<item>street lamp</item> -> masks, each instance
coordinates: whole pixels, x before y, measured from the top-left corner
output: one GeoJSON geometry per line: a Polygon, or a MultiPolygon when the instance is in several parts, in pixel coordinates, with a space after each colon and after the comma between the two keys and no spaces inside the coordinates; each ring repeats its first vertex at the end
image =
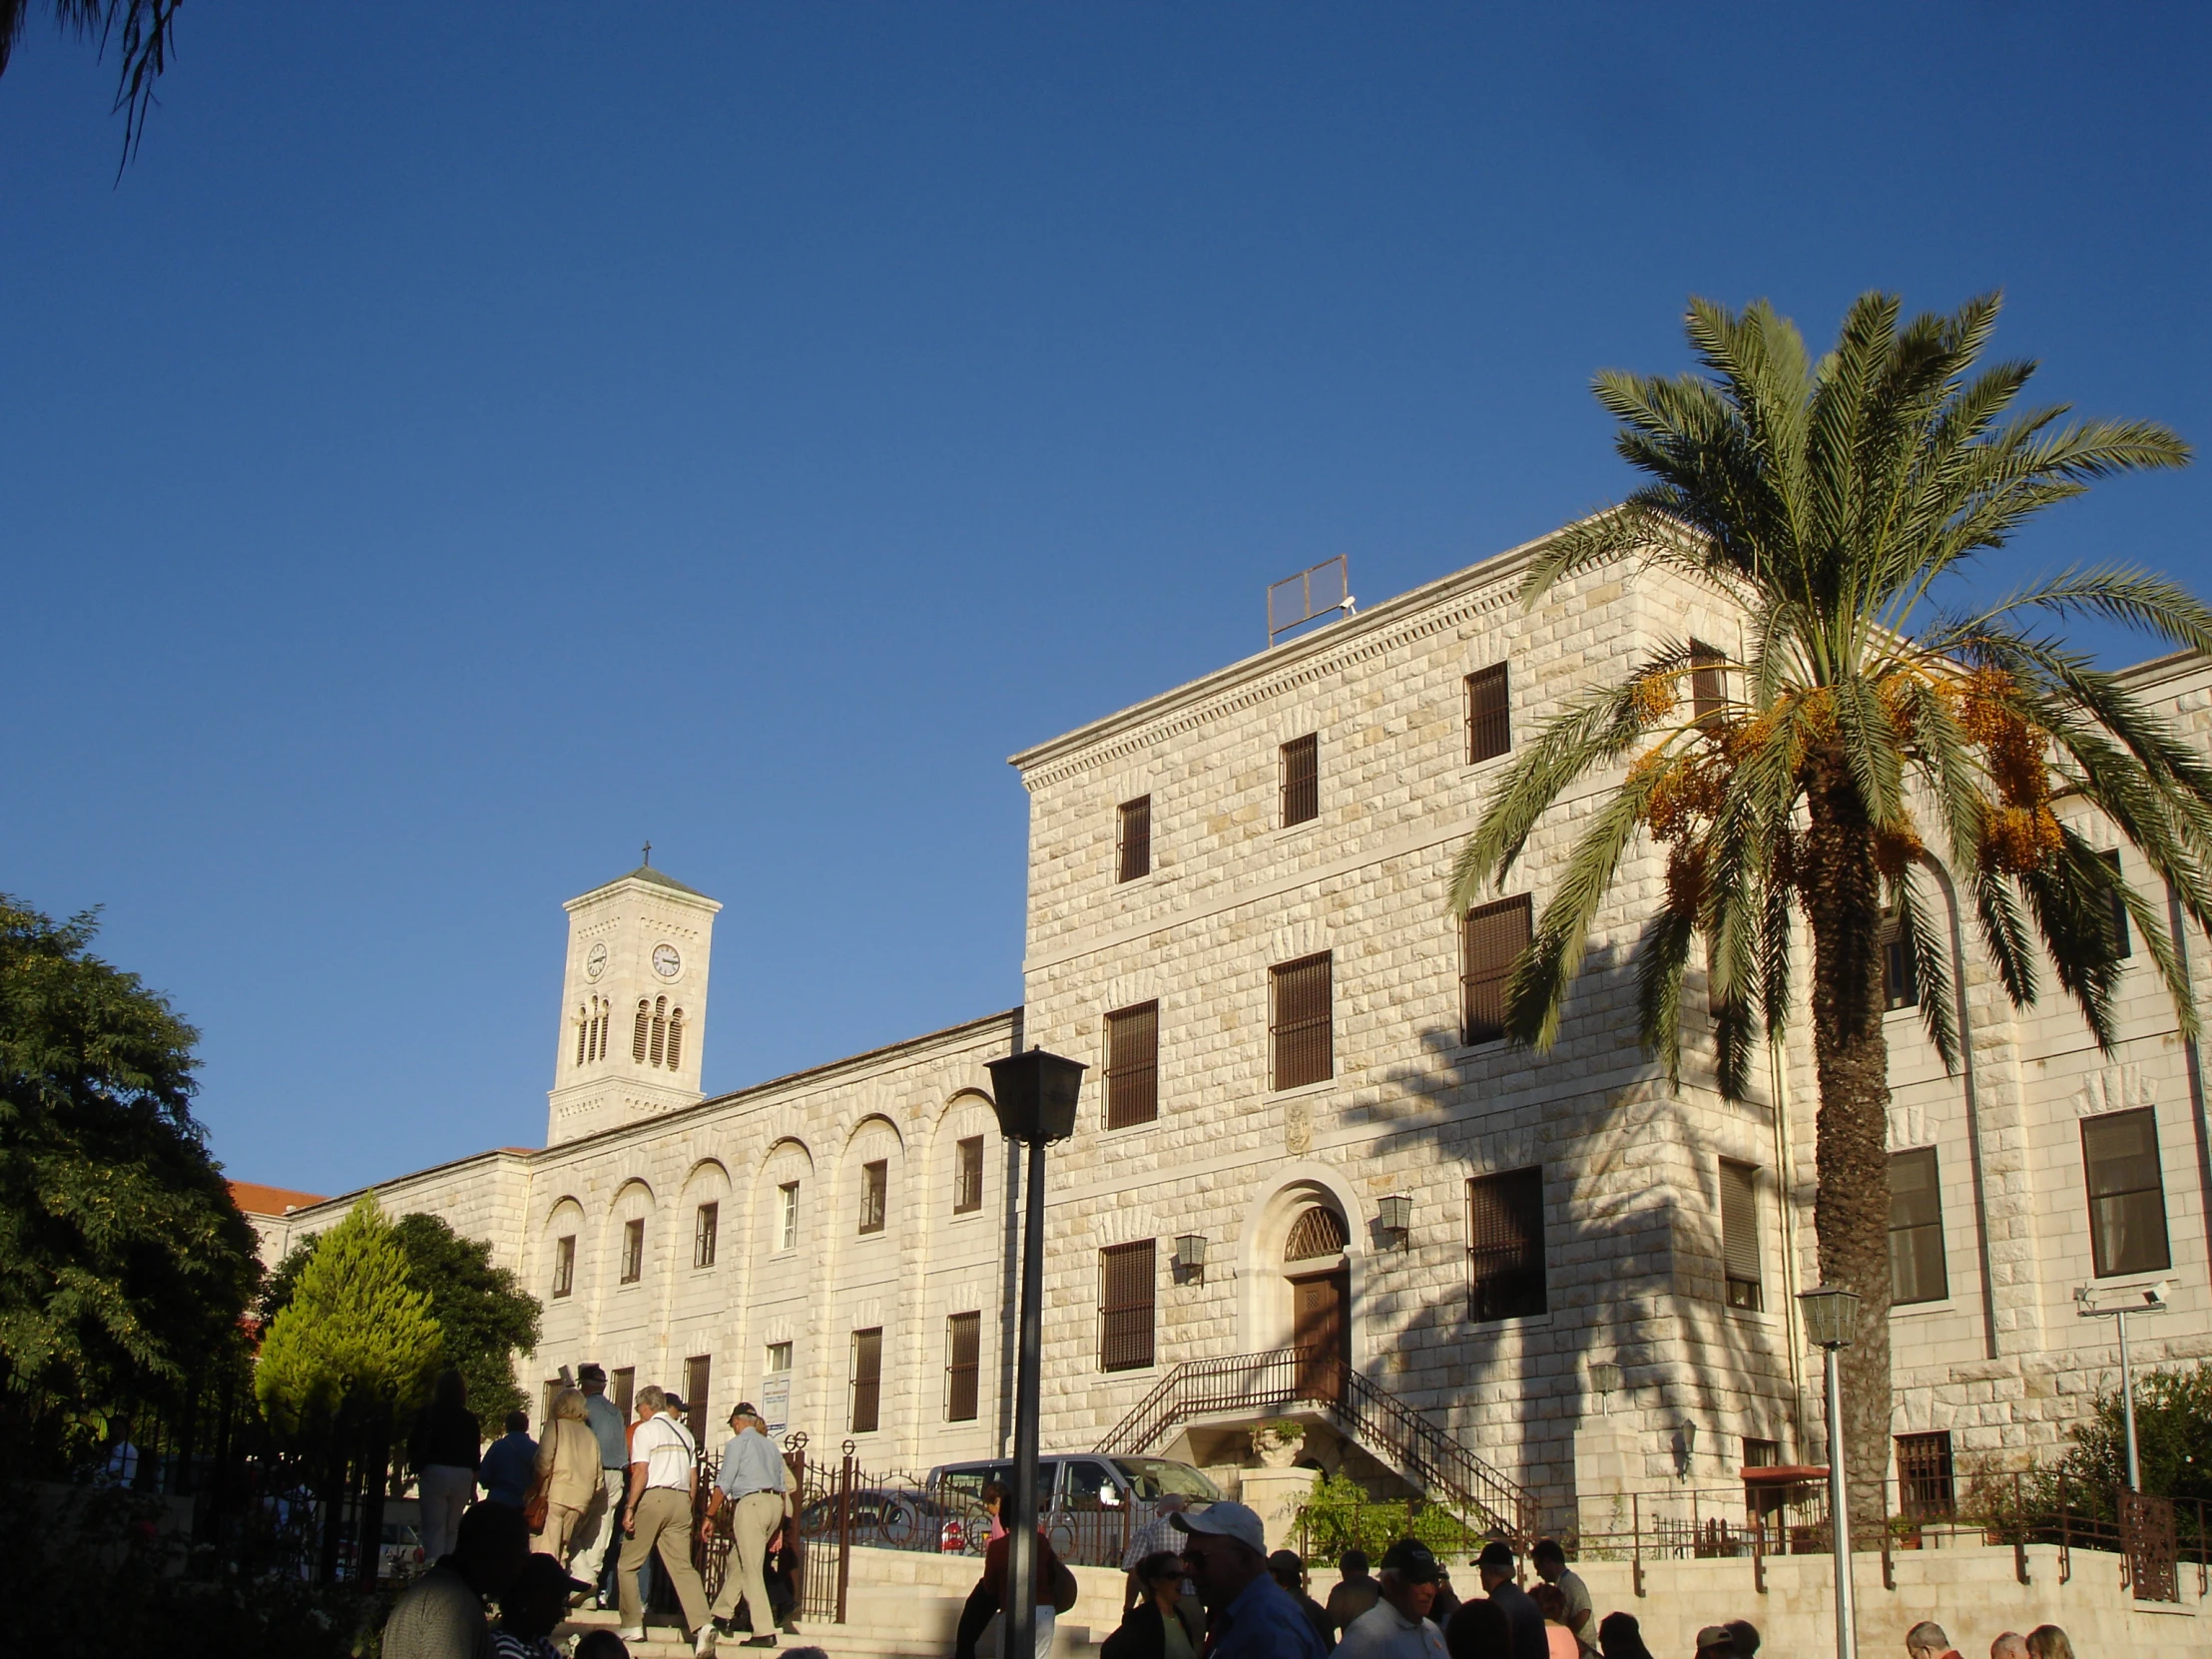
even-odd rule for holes
{"type": "Polygon", "coordinates": [[[1028,1148],[1019,1326],[1012,1516],[1010,1524],[1004,1652],[1028,1657],[1035,1649],[1036,1604],[1037,1472],[1039,1437],[1045,1146],[1072,1137],[1084,1064],[1035,1048],[987,1063],[992,1079],[994,1108],[1003,1134],[1028,1148]]]}
{"type": "Polygon", "coordinates": [[[2095,1286],[2078,1286],[2074,1294],[2081,1318],[2114,1318],[2117,1330],[2125,1436],[2127,1485],[2129,1492],[2140,1492],[2138,1451],[2127,1335],[2127,1315],[2163,1312],[2167,1309],[2170,1286],[2168,1281],[2159,1281],[2127,1292],[2139,1300],[2118,1302],[2110,1306],[2097,1306],[2095,1286]]]}
{"type": "Polygon", "coordinates": [[[1822,1285],[1798,1296],[1809,1341],[1824,1350],[1829,1463],[1829,1502],[1835,1577],[1837,1651],[1840,1659],[1857,1659],[1850,1523],[1845,1470],[1843,1421],[1838,1354],[1854,1341],[1861,1297],[1844,1287],[1822,1285]]]}

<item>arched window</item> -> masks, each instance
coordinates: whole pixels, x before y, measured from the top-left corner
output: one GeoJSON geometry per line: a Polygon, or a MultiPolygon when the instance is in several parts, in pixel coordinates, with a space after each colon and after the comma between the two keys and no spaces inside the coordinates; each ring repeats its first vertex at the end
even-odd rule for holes
{"type": "Polygon", "coordinates": [[[587,1043],[590,1032],[590,1021],[585,1007],[580,1004],[576,1019],[576,1048],[574,1064],[579,1067],[585,1063],[587,1056],[587,1043]]]}
{"type": "Polygon", "coordinates": [[[683,1008],[673,1010],[670,1023],[665,1065],[673,1071],[680,1069],[681,1063],[685,1016],[683,1008]]]}
{"type": "Polygon", "coordinates": [[[1346,1250],[1348,1235],[1345,1219],[1332,1209],[1318,1205],[1305,1210],[1293,1224],[1285,1249],[1285,1262],[1295,1262],[1334,1256],[1346,1250]]]}
{"type": "Polygon", "coordinates": [[[633,1056],[635,1063],[647,1062],[649,1037],[651,1026],[651,1004],[648,999],[640,998],[635,1021],[633,1041],[633,1056]]]}
{"type": "Polygon", "coordinates": [[[666,1044],[666,997],[656,999],[652,1013],[649,1065],[657,1068],[663,1064],[666,1044]]]}

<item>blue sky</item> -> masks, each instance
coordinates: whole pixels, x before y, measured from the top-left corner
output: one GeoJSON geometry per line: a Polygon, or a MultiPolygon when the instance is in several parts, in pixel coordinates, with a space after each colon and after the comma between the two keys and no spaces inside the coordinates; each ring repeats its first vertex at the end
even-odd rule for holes
{"type": "MultiPolygon", "coordinates": [[[[0,692],[9,722],[0,887],[54,913],[105,904],[104,951],[167,992],[205,1032],[202,1113],[234,1175],[327,1192],[496,1144],[537,1144],[552,1067],[566,898],[630,867],[648,836],[658,864],[721,899],[706,1082],[721,1091],[1017,1002],[1025,802],[1005,755],[1253,651],[1266,582],[1341,551],[1363,600],[1381,600],[1614,499],[1626,482],[1587,384],[1597,367],[1679,368],[1684,297],[1770,298],[1822,343],[1855,292],[1880,284],[1927,308],[2004,286],[2003,351],[2041,357],[2043,395],[2208,436],[2208,22],[2198,7],[1913,6],[193,6],[139,160],[116,186],[110,71],[38,23],[0,86],[0,692]]],[[[2123,554],[2205,583],[2206,471],[2106,484],[2021,542],[1992,582],[2074,557],[2123,554]]]]}

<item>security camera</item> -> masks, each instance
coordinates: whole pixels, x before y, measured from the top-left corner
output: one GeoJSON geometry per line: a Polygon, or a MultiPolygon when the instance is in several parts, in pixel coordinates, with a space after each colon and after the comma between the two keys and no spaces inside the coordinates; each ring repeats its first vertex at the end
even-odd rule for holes
{"type": "Polygon", "coordinates": [[[2171,1281],[2162,1280],[2141,1288],[2145,1306],[2150,1309],[2165,1309],[2168,1305],[2171,1287],[2171,1281]]]}

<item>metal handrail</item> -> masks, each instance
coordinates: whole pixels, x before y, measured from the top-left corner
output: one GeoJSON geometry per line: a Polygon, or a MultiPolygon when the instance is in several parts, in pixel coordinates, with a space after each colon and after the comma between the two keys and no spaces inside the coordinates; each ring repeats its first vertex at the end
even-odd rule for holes
{"type": "Polygon", "coordinates": [[[1353,1438],[1395,1461],[1418,1484],[1444,1496],[1484,1526],[1524,1543],[1535,1536],[1536,1506],[1533,1494],[1477,1457],[1448,1432],[1325,1349],[1289,1348],[1256,1354],[1184,1362],[1180,1364],[1101,1440],[1097,1449],[1108,1456],[1138,1454],[1157,1442],[1174,1424],[1206,1413],[1317,1405],[1336,1416],[1353,1438]]]}

